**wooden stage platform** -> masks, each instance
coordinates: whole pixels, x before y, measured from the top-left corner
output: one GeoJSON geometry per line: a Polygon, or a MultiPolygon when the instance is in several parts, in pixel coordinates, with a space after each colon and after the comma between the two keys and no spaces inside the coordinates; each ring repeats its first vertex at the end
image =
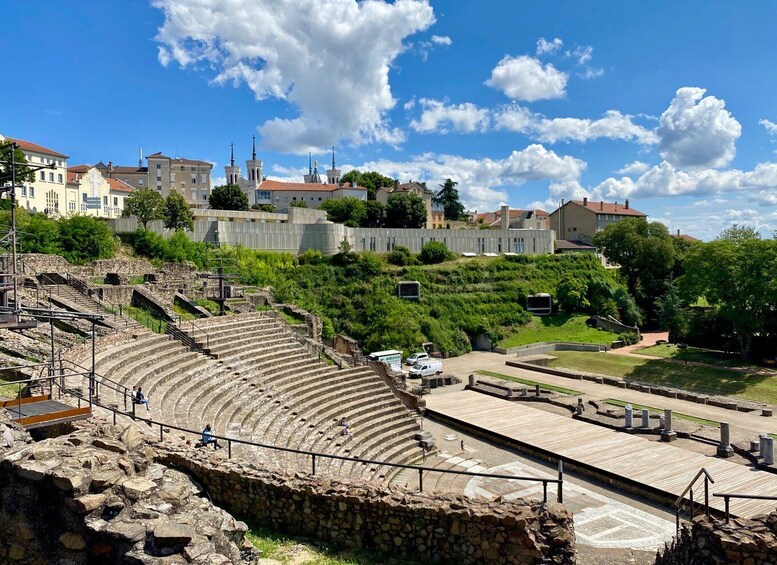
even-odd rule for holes
{"type": "MultiPolygon", "coordinates": [[[[725,503],[722,498],[712,497],[713,492],[777,496],[777,475],[715,457],[702,455],[667,443],[652,441],[639,436],[616,431],[538,409],[524,403],[507,401],[470,391],[452,393],[425,396],[428,411],[432,417],[436,413],[451,421],[463,423],[467,427],[483,430],[502,437],[511,443],[539,454],[561,459],[591,476],[598,477],[605,482],[620,483],[637,490],[667,499],[676,499],[702,467],[706,468],[716,483],[710,486],[710,505],[722,511],[725,503]]],[[[777,502],[758,500],[731,500],[731,515],[747,517],[777,510],[777,502]]],[[[696,502],[704,494],[700,482],[695,489],[696,502]]]]}
{"type": "Polygon", "coordinates": [[[4,401],[0,402],[0,406],[7,411],[12,421],[16,422],[28,430],[88,418],[91,414],[91,407],[76,408],[64,403],[53,400],[47,395],[4,401]]]}

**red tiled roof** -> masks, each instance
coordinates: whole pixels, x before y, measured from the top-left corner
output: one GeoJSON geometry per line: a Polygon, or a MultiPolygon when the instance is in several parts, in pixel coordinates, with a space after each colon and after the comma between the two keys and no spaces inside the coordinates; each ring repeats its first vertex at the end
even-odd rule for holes
{"type": "Polygon", "coordinates": [[[181,165],[196,165],[207,166],[212,167],[212,163],[207,162],[199,160],[193,160],[182,158],[172,158],[168,156],[164,155],[160,152],[156,152],[158,153],[151,154],[146,157],[147,159],[154,158],[158,158],[170,160],[173,163],[181,165]]]}
{"type": "Polygon", "coordinates": [[[90,169],[94,167],[92,165],[80,164],[82,165],[78,165],[72,166],[67,168],[68,173],[85,173],[90,169]]]}
{"type": "Polygon", "coordinates": [[[75,172],[68,169],[67,176],[67,181],[65,181],[69,184],[78,182],[83,173],[79,172],[75,172]]]}
{"type": "Polygon", "coordinates": [[[626,209],[625,205],[616,203],[609,203],[602,201],[597,202],[588,200],[586,204],[581,200],[572,200],[569,202],[585,208],[599,214],[611,214],[641,217],[646,217],[647,215],[637,210],[630,207],[626,209]]]}
{"type": "Polygon", "coordinates": [[[110,187],[110,191],[115,191],[131,193],[134,190],[132,186],[126,183],[119,179],[111,178],[106,179],[110,187]]]}
{"type": "Polygon", "coordinates": [[[672,234],[672,237],[675,238],[681,239],[688,242],[689,242],[693,243],[702,241],[692,236],[685,234],[672,234]]]}
{"type": "Polygon", "coordinates": [[[7,137],[6,139],[13,142],[17,143],[21,149],[34,152],[46,154],[46,155],[59,157],[67,159],[69,157],[63,154],[25,140],[18,139],[7,137]]]}
{"type": "Polygon", "coordinates": [[[366,190],[366,188],[360,186],[354,187],[345,185],[341,186],[337,186],[332,184],[302,183],[295,183],[266,179],[259,185],[259,190],[278,191],[306,191],[329,192],[340,189],[357,190],[366,190]]]}

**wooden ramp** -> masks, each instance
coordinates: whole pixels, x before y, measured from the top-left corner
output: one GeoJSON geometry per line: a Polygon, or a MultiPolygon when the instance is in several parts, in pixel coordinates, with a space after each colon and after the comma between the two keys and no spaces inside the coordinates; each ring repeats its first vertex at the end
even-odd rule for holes
{"type": "Polygon", "coordinates": [[[90,407],[77,408],[51,399],[49,395],[43,395],[0,402],[0,407],[4,408],[9,413],[11,420],[28,430],[88,418],[91,414],[90,407]]]}
{"type": "MultiPolygon", "coordinates": [[[[723,511],[724,503],[722,498],[712,497],[712,492],[719,492],[777,496],[777,475],[721,459],[692,452],[669,444],[654,441],[543,411],[519,402],[511,402],[470,391],[453,393],[426,396],[427,412],[439,414],[450,420],[502,436],[517,445],[523,445],[537,452],[572,463],[583,470],[606,481],[619,482],[645,492],[652,491],[667,498],[677,498],[703,466],[707,469],[716,483],[710,487],[710,506],[723,511]]],[[[777,502],[758,500],[731,500],[731,515],[747,517],[774,511],[777,507],[777,502]]]]}

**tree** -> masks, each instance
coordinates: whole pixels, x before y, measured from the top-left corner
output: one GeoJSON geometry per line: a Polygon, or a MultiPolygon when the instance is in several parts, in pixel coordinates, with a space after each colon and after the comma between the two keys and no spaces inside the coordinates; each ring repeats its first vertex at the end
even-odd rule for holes
{"type": "Polygon", "coordinates": [[[62,251],[60,244],[61,237],[58,223],[41,213],[36,213],[28,215],[20,209],[17,218],[17,225],[19,234],[18,241],[18,251],[22,253],[33,253],[60,254],[62,251]]]}
{"type": "Polygon", "coordinates": [[[685,265],[685,274],[680,281],[682,293],[690,300],[703,296],[716,309],[720,316],[731,324],[738,340],[743,358],[749,359],[752,348],[753,337],[757,334],[764,335],[777,309],[777,260],[777,241],[748,238],[730,238],[726,237],[694,247],[688,254],[685,265]]]}
{"type": "Polygon", "coordinates": [[[675,249],[668,231],[664,225],[658,222],[648,223],[644,218],[628,218],[608,226],[594,236],[594,243],[611,263],[617,263],[620,267],[620,274],[626,282],[629,291],[646,314],[649,320],[654,320],[655,308],[655,297],[660,296],[675,264],[675,249]]]}
{"type": "Polygon", "coordinates": [[[434,204],[442,205],[444,209],[445,219],[453,221],[459,221],[465,219],[464,207],[459,200],[459,195],[458,191],[455,187],[458,183],[448,178],[443,185],[439,185],[440,189],[434,196],[432,200],[434,204]]]}
{"type": "Polygon", "coordinates": [[[231,184],[218,186],[213,189],[209,198],[209,205],[212,209],[244,211],[248,209],[248,198],[239,186],[231,184]]]}
{"type": "Polygon", "coordinates": [[[421,197],[417,193],[400,192],[389,194],[386,210],[386,217],[385,226],[389,228],[412,228],[417,229],[425,226],[426,220],[426,207],[421,197]]]}
{"type": "Polygon", "coordinates": [[[163,210],[162,214],[165,228],[177,231],[182,230],[193,230],[193,214],[187,203],[182,195],[176,191],[172,191],[164,201],[163,210]]]}
{"type": "Polygon", "coordinates": [[[731,227],[723,230],[716,239],[719,240],[725,240],[732,241],[736,243],[747,240],[754,239],[761,239],[759,234],[754,227],[748,226],[741,226],[737,224],[733,224],[731,227]]]}
{"type": "MultiPolygon", "coordinates": [[[[35,172],[28,167],[26,158],[23,152],[20,148],[16,148],[13,152],[14,162],[16,163],[15,172],[15,179],[17,183],[28,182],[34,182],[35,178],[35,172]]],[[[11,140],[0,141],[0,186],[12,180],[12,168],[10,163],[11,157],[11,140]]]]}
{"type": "Polygon", "coordinates": [[[303,208],[308,208],[308,203],[304,200],[295,200],[291,202],[290,203],[290,207],[303,208]]]}
{"type": "Polygon", "coordinates": [[[586,296],[588,289],[586,281],[579,278],[566,278],[559,283],[557,288],[555,300],[560,310],[569,313],[586,309],[590,306],[586,296]]]}
{"type": "Polygon", "coordinates": [[[656,300],[656,310],[660,327],[669,331],[669,341],[675,343],[686,333],[688,327],[688,323],[685,311],[676,284],[671,280],[666,286],[667,290],[663,296],[656,300]]]}
{"type": "Polygon", "coordinates": [[[115,254],[116,244],[114,236],[104,221],[94,217],[77,215],[59,221],[59,229],[61,236],[62,255],[71,263],[85,263],[92,260],[112,258],[115,254]]]}
{"type": "Polygon", "coordinates": [[[126,217],[133,216],[137,218],[144,230],[147,229],[147,224],[152,221],[163,218],[163,211],[165,202],[161,195],[154,189],[148,187],[134,190],[131,195],[126,198],[122,216],[126,217]]]}
{"type": "Polygon", "coordinates": [[[369,200],[365,202],[365,214],[360,226],[363,227],[369,227],[376,228],[383,227],[385,223],[386,207],[381,203],[376,200],[369,200]]]}
{"type": "Polygon", "coordinates": [[[355,197],[342,197],[344,198],[331,199],[327,200],[321,204],[320,209],[327,211],[327,220],[337,223],[341,223],[351,227],[359,227],[364,220],[366,212],[366,203],[355,197]]]}
{"type": "Polygon", "coordinates": [[[359,186],[366,188],[368,192],[368,200],[375,200],[377,190],[382,187],[389,187],[394,184],[394,180],[375,171],[361,172],[355,169],[343,175],[340,179],[342,183],[349,183],[354,182],[359,186]]]}
{"type": "Polygon", "coordinates": [[[257,204],[253,204],[250,209],[266,212],[272,213],[276,211],[276,207],[274,205],[270,204],[263,204],[261,205],[257,204]]]}

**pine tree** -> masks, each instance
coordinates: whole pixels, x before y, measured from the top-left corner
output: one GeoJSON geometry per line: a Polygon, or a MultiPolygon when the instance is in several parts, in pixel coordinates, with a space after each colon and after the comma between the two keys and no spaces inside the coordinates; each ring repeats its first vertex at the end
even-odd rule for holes
{"type": "Polygon", "coordinates": [[[457,221],[465,219],[464,208],[459,199],[459,194],[456,188],[457,183],[448,178],[443,185],[439,185],[440,189],[433,198],[433,203],[438,204],[443,206],[446,220],[457,221]]]}

